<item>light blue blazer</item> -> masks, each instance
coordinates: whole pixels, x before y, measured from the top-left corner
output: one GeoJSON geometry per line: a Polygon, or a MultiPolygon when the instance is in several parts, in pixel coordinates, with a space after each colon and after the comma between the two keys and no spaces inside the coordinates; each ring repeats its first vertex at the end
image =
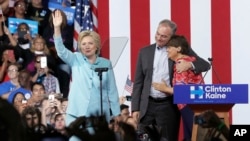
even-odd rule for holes
{"type": "Polygon", "coordinates": [[[58,56],[66,63],[71,66],[72,72],[72,81],[70,85],[70,88],[68,100],[67,114],[69,114],[74,117],[84,116],[88,117],[92,115],[100,115],[101,111],[100,88],[100,80],[97,72],[95,72],[95,68],[108,68],[108,71],[102,73],[102,92],[103,112],[106,116],[108,122],[110,119],[110,108],[114,117],[120,114],[119,97],[116,85],[114,74],[111,63],[109,60],[101,57],[97,57],[95,64],[90,64],[87,59],[82,53],[78,52],[72,52],[65,47],[61,37],[54,37],[55,45],[58,56]]]}

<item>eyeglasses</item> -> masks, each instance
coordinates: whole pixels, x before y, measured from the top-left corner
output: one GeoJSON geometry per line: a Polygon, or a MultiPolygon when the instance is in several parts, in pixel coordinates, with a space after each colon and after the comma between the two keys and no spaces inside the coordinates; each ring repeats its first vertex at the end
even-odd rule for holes
{"type": "Polygon", "coordinates": [[[26,7],[25,5],[18,4],[17,7],[23,8],[27,8],[26,7]]]}
{"type": "Polygon", "coordinates": [[[19,70],[15,69],[10,69],[12,70],[8,70],[8,72],[17,72],[19,70]]]}

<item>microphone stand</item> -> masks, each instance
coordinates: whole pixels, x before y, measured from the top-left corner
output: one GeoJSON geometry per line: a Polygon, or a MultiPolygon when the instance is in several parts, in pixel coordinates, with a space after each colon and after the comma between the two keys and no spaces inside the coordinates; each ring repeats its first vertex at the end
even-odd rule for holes
{"type": "Polygon", "coordinates": [[[212,70],[215,74],[216,78],[219,82],[220,85],[221,83],[221,81],[217,72],[214,67],[212,61],[213,63],[213,58],[208,58],[208,60],[210,63],[212,70]]]}
{"type": "Polygon", "coordinates": [[[103,116],[103,107],[102,94],[103,96],[102,91],[102,72],[104,72],[108,70],[108,68],[97,68],[96,67],[95,72],[98,72],[98,74],[100,82],[100,97],[101,111],[101,116],[103,116]]]}
{"type": "Polygon", "coordinates": [[[102,71],[99,71],[98,74],[100,82],[100,97],[101,111],[101,117],[103,114],[103,108],[102,95],[102,71]]]}

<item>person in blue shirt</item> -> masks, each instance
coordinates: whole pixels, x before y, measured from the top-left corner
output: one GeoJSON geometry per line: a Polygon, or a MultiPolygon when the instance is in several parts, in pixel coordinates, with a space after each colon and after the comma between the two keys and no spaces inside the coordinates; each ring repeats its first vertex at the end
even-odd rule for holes
{"type": "Polygon", "coordinates": [[[17,111],[21,114],[24,109],[25,109],[27,105],[27,101],[31,96],[31,91],[25,89],[21,87],[16,90],[11,92],[7,100],[10,103],[15,107],[17,111]]]}
{"type": "Polygon", "coordinates": [[[7,101],[11,103],[12,104],[16,103],[15,102],[15,98],[17,94],[22,94],[23,95],[23,99],[21,100],[26,100],[30,99],[30,98],[32,94],[32,92],[31,91],[21,87],[11,92],[8,97],[7,101]]]}
{"type": "Polygon", "coordinates": [[[2,83],[0,85],[0,97],[2,97],[4,99],[8,99],[9,94],[13,91],[21,87],[20,86],[18,79],[19,71],[21,67],[21,65],[20,64],[15,62],[16,63],[10,63],[7,70],[7,75],[9,76],[10,80],[2,83]]]}
{"type": "Polygon", "coordinates": [[[62,16],[60,11],[56,10],[53,14],[54,36],[55,47],[58,55],[61,59],[71,67],[72,71],[72,82],[70,88],[68,99],[68,106],[66,112],[66,124],[68,125],[78,117],[83,116],[89,117],[92,115],[101,115],[101,106],[100,93],[102,90],[102,103],[103,113],[106,117],[106,121],[110,121],[111,116],[110,113],[110,108],[112,113],[112,117],[117,117],[120,113],[119,98],[115,79],[114,74],[111,63],[109,60],[98,56],[100,52],[101,45],[100,36],[96,32],[92,31],[84,31],[79,34],[78,42],[79,52],[72,52],[65,47],[62,40],[61,33],[62,16]],[[108,68],[108,70],[102,73],[102,88],[100,91],[100,80],[98,74],[95,70],[97,68],[108,68]]]}

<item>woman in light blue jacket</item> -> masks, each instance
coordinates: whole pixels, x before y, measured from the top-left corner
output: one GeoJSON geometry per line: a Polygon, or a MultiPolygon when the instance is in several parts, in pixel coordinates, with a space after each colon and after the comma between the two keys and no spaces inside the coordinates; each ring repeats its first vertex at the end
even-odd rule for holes
{"type": "Polygon", "coordinates": [[[120,113],[118,93],[115,79],[111,63],[110,61],[104,58],[97,56],[99,55],[101,46],[100,37],[96,32],[92,31],[84,31],[79,34],[78,42],[79,52],[72,52],[67,49],[63,44],[61,36],[61,31],[62,17],[60,11],[56,10],[53,15],[54,33],[54,39],[56,51],[58,56],[71,67],[72,71],[72,82],[70,86],[70,90],[68,99],[68,103],[66,120],[67,126],[79,116],[84,116],[88,117],[92,115],[101,115],[100,89],[100,79],[97,72],[94,70],[97,68],[108,68],[108,70],[102,73],[102,103],[103,113],[106,117],[108,122],[110,119],[110,109],[111,109],[113,116],[118,116],[120,113]]]}

